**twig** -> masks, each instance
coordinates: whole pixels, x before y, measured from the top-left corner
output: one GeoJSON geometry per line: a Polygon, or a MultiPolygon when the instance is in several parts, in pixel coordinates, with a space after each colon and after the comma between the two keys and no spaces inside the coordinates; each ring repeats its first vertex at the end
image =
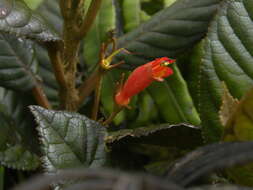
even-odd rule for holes
{"type": "Polygon", "coordinates": [[[81,39],[86,36],[86,35],[90,29],[93,23],[100,8],[102,1],[103,0],[92,0],[92,1],[89,7],[86,15],[84,21],[81,26],[80,29],[78,36],[79,39],[81,39]]]}
{"type": "Polygon", "coordinates": [[[38,104],[39,105],[47,109],[52,109],[51,105],[48,100],[40,84],[38,83],[32,90],[33,95],[35,98],[38,104]]]}
{"type": "Polygon", "coordinates": [[[100,99],[101,95],[101,90],[103,78],[103,75],[100,75],[100,78],[97,84],[97,86],[95,92],[95,99],[92,112],[92,118],[93,120],[97,120],[97,116],[99,108],[100,99]]]}
{"type": "Polygon", "coordinates": [[[122,106],[120,107],[119,107],[115,105],[114,110],[111,114],[106,120],[106,122],[105,120],[102,124],[105,126],[110,124],[116,116],[123,108],[122,106]]]}

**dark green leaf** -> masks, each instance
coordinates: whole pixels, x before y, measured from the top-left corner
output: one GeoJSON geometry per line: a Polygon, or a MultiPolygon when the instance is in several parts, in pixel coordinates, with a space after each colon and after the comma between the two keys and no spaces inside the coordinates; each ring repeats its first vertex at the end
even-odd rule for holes
{"type": "Polygon", "coordinates": [[[59,169],[77,167],[100,167],[104,165],[106,157],[104,138],[106,134],[105,128],[98,123],[85,117],[80,114],[60,111],[56,111],[48,110],[42,108],[38,106],[31,106],[30,108],[35,117],[38,124],[38,130],[43,144],[44,156],[44,163],[46,168],[48,172],[55,172],[59,170],[59,169]]]}
{"type": "Polygon", "coordinates": [[[27,6],[23,1],[24,0],[1,0],[0,3],[0,31],[7,32],[15,35],[21,37],[29,38],[34,39],[40,41],[50,41],[59,40],[59,38],[57,34],[52,30],[48,27],[46,22],[41,16],[34,12],[30,9],[27,6]]]}
{"type": "Polygon", "coordinates": [[[0,34],[0,44],[1,48],[0,53],[0,86],[2,86],[16,90],[25,91],[30,90],[36,83],[36,77],[33,70],[36,70],[37,64],[36,60],[34,58],[34,51],[32,43],[28,41],[20,39],[17,39],[10,35],[6,34],[0,34]]]}
{"type": "Polygon", "coordinates": [[[188,154],[184,157],[174,163],[171,167],[168,172],[168,179],[172,179],[177,183],[183,186],[186,186],[202,176],[211,172],[215,170],[230,167],[236,164],[241,164],[253,161],[253,142],[249,141],[249,142],[222,143],[218,143],[202,147],[188,154]]]}
{"type": "Polygon", "coordinates": [[[118,40],[118,46],[125,48],[133,54],[127,54],[122,52],[116,56],[116,62],[120,60],[125,60],[125,66],[136,66],[144,63],[148,60],[163,56],[175,57],[178,54],[191,47],[205,35],[210,20],[216,11],[219,0],[179,0],[171,6],[159,12],[148,21],[140,26],[135,30],[127,34],[118,40]]]}
{"type": "Polygon", "coordinates": [[[58,34],[60,34],[62,29],[63,20],[60,12],[59,5],[59,1],[57,0],[44,0],[42,4],[41,4],[37,10],[44,18],[47,18],[47,22],[51,25],[50,26],[54,28],[54,30],[58,32],[58,34]]]}
{"type": "Polygon", "coordinates": [[[219,121],[218,112],[221,105],[222,88],[221,81],[225,82],[232,96],[239,99],[252,87],[253,83],[252,76],[253,78],[253,69],[252,65],[253,57],[253,48],[252,50],[253,36],[251,32],[250,32],[253,26],[252,22],[253,14],[253,1],[249,0],[234,0],[230,1],[225,1],[220,8],[215,20],[211,24],[204,46],[200,60],[202,60],[201,66],[200,89],[200,107],[201,119],[203,122],[203,128],[204,136],[207,141],[216,141],[220,140],[223,129],[219,121]]]}
{"type": "Polygon", "coordinates": [[[164,125],[145,127],[134,129],[125,129],[110,133],[106,138],[106,143],[109,145],[126,144],[136,143],[137,144],[146,144],[164,146],[166,147],[171,146],[185,148],[192,148],[198,146],[202,143],[201,140],[200,130],[196,127],[190,125],[184,124],[172,125],[166,124],[162,124],[164,125]]]}
{"type": "Polygon", "coordinates": [[[0,163],[5,166],[16,169],[28,170],[35,169],[39,166],[40,162],[38,157],[35,153],[38,149],[38,144],[36,140],[36,136],[34,132],[32,127],[31,116],[26,108],[29,103],[23,96],[28,96],[20,93],[18,94],[11,91],[7,91],[1,88],[0,90],[1,94],[0,107],[0,144],[0,163]]]}
{"type": "Polygon", "coordinates": [[[253,190],[253,188],[247,187],[238,186],[234,185],[205,185],[203,186],[190,188],[189,190],[253,190]]]}

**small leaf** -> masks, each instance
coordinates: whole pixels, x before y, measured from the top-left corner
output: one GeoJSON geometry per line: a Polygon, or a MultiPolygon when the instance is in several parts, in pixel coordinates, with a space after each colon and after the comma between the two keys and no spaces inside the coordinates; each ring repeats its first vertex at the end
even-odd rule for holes
{"type": "Polygon", "coordinates": [[[100,167],[104,165],[106,157],[104,138],[106,134],[105,128],[98,123],[87,118],[79,114],[67,112],[47,110],[38,106],[30,106],[30,108],[35,117],[38,124],[38,130],[43,144],[44,156],[44,165],[48,172],[56,172],[61,169],[65,168],[80,167],[90,167],[88,168],[100,167]]]}
{"type": "Polygon", "coordinates": [[[52,41],[59,40],[59,38],[57,34],[52,30],[48,27],[46,22],[41,16],[34,12],[30,9],[27,6],[23,1],[24,0],[1,0],[0,5],[0,31],[7,32],[13,34],[14,34],[19,37],[23,37],[33,39],[40,41],[52,41]]]}
{"type": "Polygon", "coordinates": [[[33,70],[36,66],[37,62],[34,58],[34,51],[32,43],[26,40],[17,39],[12,36],[8,34],[0,34],[0,44],[1,48],[0,53],[0,86],[1,86],[15,90],[26,91],[31,89],[36,83],[36,77],[33,70]]]}
{"type": "Polygon", "coordinates": [[[219,114],[220,120],[223,126],[227,126],[226,125],[231,115],[232,112],[233,114],[237,107],[239,102],[238,100],[233,98],[233,97],[230,93],[225,83],[223,82],[222,84],[223,88],[222,105],[220,109],[219,114]]]}

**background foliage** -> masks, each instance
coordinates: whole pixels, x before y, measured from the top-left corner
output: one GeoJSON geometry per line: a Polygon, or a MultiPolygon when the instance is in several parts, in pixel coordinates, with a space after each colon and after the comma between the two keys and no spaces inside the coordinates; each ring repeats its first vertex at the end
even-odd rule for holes
{"type": "MultiPolygon", "coordinates": [[[[104,0],[90,29],[80,43],[74,85],[79,86],[96,71],[102,43],[110,39],[110,31],[114,31],[118,48],[125,48],[128,52],[122,51],[114,57],[113,64],[124,61],[123,65],[104,74],[101,86],[101,99],[98,112],[99,120],[95,121],[90,118],[95,95],[91,95],[82,102],[78,111],[72,112],[62,109],[61,94],[62,87],[57,78],[51,52],[58,48],[57,44],[66,45],[64,20],[57,0],[0,0],[0,124],[0,189],[8,189],[43,171],[53,175],[41,176],[14,188],[17,189],[43,189],[54,183],[54,189],[173,189],[177,190],[189,189],[193,190],[204,189],[250,189],[253,185],[252,164],[244,164],[253,160],[252,142],[253,136],[252,86],[253,68],[252,64],[253,46],[253,0],[104,0]],[[115,117],[109,128],[101,124],[101,119],[107,118],[114,110],[114,96],[116,89],[116,84],[120,79],[123,72],[128,76],[133,69],[154,59],[165,56],[176,59],[176,64],[172,65],[174,74],[162,83],[156,82],[132,99],[130,105],[131,109],[124,109],[115,117]],[[49,101],[51,109],[40,108],[41,103],[38,98],[38,92],[44,92],[49,101]],[[131,172],[143,172],[143,174],[128,174],[131,172]],[[230,166],[245,163],[236,167],[230,166]]],[[[86,14],[93,0],[86,0],[82,8],[86,14]]],[[[111,45],[106,53],[110,55],[111,45]]]]}

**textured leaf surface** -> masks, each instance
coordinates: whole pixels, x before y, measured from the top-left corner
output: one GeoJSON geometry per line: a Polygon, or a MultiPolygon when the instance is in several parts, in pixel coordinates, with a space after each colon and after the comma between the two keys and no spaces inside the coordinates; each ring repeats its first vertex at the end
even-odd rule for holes
{"type": "Polygon", "coordinates": [[[105,162],[106,156],[104,142],[104,137],[106,134],[105,128],[98,123],[87,118],[79,114],[75,113],[47,110],[37,106],[30,106],[31,110],[35,117],[37,122],[39,125],[38,129],[40,134],[43,145],[44,155],[44,163],[46,168],[48,172],[55,172],[60,169],[66,168],[81,167],[101,167],[105,162]]]}
{"type": "Polygon", "coordinates": [[[252,161],[253,159],[253,142],[243,142],[239,143],[238,142],[234,143],[219,143],[205,146],[198,149],[188,154],[183,158],[175,162],[173,166],[169,169],[168,178],[173,180],[177,183],[183,186],[187,186],[188,185],[200,177],[213,171],[219,169],[230,167],[236,164],[240,164],[252,161]]]}
{"type": "Polygon", "coordinates": [[[208,24],[213,15],[216,11],[219,0],[179,0],[171,6],[159,12],[148,21],[140,26],[135,30],[127,34],[118,40],[118,46],[123,47],[133,53],[130,55],[123,52],[116,56],[116,62],[120,60],[125,60],[125,66],[134,66],[145,63],[148,60],[163,56],[175,57],[175,56],[188,48],[192,47],[194,44],[204,36],[207,30],[208,24]]]}
{"type": "Polygon", "coordinates": [[[218,114],[222,101],[221,99],[222,95],[222,88],[221,81],[225,82],[231,94],[235,98],[239,99],[253,86],[253,69],[252,65],[253,59],[252,57],[253,53],[252,47],[253,39],[252,30],[253,32],[253,25],[252,21],[253,15],[253,1],[249,0],[233,0],[231,1],[224,1],[215,19],[211,24],[202,52],[201,60],[202,60],[201,66],[200,89],[200,107],[201,119],[203,122],[203,131],[204,136],[207,141],[216,141],[220,140],[223,129],[219,120],[218,114]]]}
{"type": "Polygon", "coordinates": [[[8,34],[0,34],[0,47],[1,45],[0,54],[0,85],[4,87],[9,88],[16,90],[25,91],[30,90],[36,83],[36,77],[34,73],[34,69],[36,69],[36,64],[38,63],[34,59],[34,51],[32,43],[28,41],[14,38],[14,37],[8,34]]]}
{"type": "Polygon", "coordinates": [[[37,14],[27,7],[27,5],[21,0],[1,0],[0,3],[0,29],[1,31],[10,33],[15,35],[21,37],[29,38],[41,41],[46,41],[59,40],[59,38],[57,34],[52,30],[48,27],[46,22],[41,16],[37,14]]]}
{"type": "Polygon", "coordinates": [[[28,170],[35,169],[39,166],[40,162],[38,157],[35,153],[37,152],[38,148],[37,149],[38,144],[36,140],[36,136],[34,132],[32,127],[31,116],[26,108],[29,103],[24,97],[25,95],[20,93],[18,94],[14,92],[5,90],[1,88],[0,91],[0,128],[0,163],[5,166],[10,168],[17,169],[28,170]]]}
{"type": "Polygon", "coordinates": [[[41,4],[37,10],[42,16],[47,19],[47,21],[50,25],[50,26],[54,28],[54,30],[58,32],[58,34],[60,34],[62,30],[63,19],[62,18],[59,7],[59,3],[58,0],[44,0],[41,4]]]}

